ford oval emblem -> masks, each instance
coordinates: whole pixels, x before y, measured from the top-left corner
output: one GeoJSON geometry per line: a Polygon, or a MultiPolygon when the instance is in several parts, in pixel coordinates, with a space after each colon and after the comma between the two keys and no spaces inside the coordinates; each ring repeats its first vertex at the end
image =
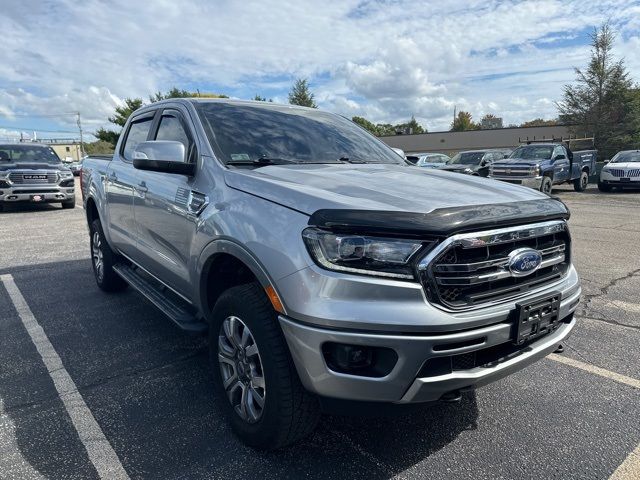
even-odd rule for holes
{"type": "Polygon", "coordinates": [[[529,275],[536,271],[540,266],[542,262],[542,256],[540,252],[534,249],[528,248],[522,248],[511,251],[513,252],[509,253],[507,266],[513,277],[521,277],[529,275]]]}

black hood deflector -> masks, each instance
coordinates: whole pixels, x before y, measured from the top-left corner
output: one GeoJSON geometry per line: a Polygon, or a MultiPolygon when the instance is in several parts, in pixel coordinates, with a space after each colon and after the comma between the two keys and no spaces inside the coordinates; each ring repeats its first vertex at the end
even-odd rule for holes
{"type": "Polygon", "coordinates": [[[557,219],[567,219],[571,216],[568,208],[559,199],[549,198],[545,199],[517,202],[442,208],[425,213],[393,211],[353,210],[343,209],[324,209],[316,211],[310,218],[308,224],[317,227],[350,232],[421,236],[449,236],[456,233],[489,229],[557,219]]]}

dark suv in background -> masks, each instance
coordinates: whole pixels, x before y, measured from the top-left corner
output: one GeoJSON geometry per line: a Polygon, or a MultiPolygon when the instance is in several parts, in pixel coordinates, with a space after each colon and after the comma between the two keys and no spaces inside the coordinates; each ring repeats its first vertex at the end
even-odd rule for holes
{"type": "Polygon", "coordinates": [[[448,164],[439,168],[442,170],[453,171],[458,173],[462,173],[487,177],[489,173],[489,167],[493,162],[501,160],[508,157],[511,152],[509,149],[488,149],[484,150],[473,150],[460,152],[454,156],[448,164]]]}

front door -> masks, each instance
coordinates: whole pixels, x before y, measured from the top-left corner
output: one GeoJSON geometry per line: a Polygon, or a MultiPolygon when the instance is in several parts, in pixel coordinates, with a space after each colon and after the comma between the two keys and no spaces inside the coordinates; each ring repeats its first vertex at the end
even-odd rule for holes
{"type": "MultiPolygon", "coordinates": [[[[164,281],[179,293],[189,299],[191,292],[188,267],[191,250],[191,242],[196,230],[195,218],[189,210],[189,204],[191,199],[193,179],[185,175],[137,170],[137,181],[134,207],[138,233],[138,250],[142,258],[140,262],[141,266],[164,281]]],[[[185,162],[196,162],[197,153],[193,135],[187,125],[183,112],[175,109],[164,109],[151,136],[151,140],[164,140],[179,141],[185,145],[185,162]]]]}
{"type": "Polygon", "coordinates": [[[562,146],[556,146],[554,149],[552,158],[554,167],[554,184],[562,183],[570,179],[570,163],[567,150],[562,146]]]}

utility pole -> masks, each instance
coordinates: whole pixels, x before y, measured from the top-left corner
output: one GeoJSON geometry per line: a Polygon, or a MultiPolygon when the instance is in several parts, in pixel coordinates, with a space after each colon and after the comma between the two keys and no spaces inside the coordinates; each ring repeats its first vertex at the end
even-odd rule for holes
{"type": "Polygon", "coordinates": [[[452,129],[454,125],[455,127],[456,115],[457,111],[456,113],[457,106],[455,105],[454,104],[454,109],[453,118],[452,129]]]}
{"type": "Polygon", "coordinates": [[[81,159],[80,157],[78,160],[81,160],[82,157],[84,157],[83,135],[83,129],[82,131],[80,112],[76,112],[77,118],[77,125],[79,129],[80,139],[80,151],[79,149],[81,159]]]}

